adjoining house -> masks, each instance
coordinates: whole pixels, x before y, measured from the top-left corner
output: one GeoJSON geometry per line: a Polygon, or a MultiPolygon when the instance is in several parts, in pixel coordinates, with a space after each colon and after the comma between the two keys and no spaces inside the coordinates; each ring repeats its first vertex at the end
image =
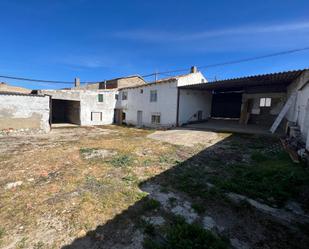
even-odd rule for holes
{"type": "Polygon", "coordinates": [[[76,81],[75,86],[75,87],[71,89],[82,89],[91,90],[108,89],[112,89],[128,87],[133,86],[144,85],[147,83],[141,76],[137,75],[131,75],[133,76],[120,77],[100,82],[95,83],[91,83],[83,85],[79,84],[78,80],[76,81]]]}
{"type": "Polygon", "coordinates": [[[124,123],[131,125],[150,127],[174,127],[180,125],[189,120],[204,120],[208,118],[209,114],[208,106],[204,101],[211,95],[207,93],[198,93],[194,94],[194,97],[184,94],[179,94],[178,87],[188,85],[207,82],[206,78],[193,66],[190,73],[174,77],[162,79],[145,85],[135,86],[123,88],[119,90],[119,99],[116,106],[115,114],[117,123],[124,123]],[[180,101],[184,102],[188,101],[192,101],[193,104],[189,106],[179,106],[180,101]],[[177,109],[182,108],[181,111],[177,109]]]}
{"type": "Polygon", "coordinates": [[[115,123],[115,117],[114,112],[118,96],[118,88],[123,87],[140,85],[144,85],[147,83],[139,76],[128,76],[126,77],[118,78],[102,82],[81,85],[78,78],[75,79],[75,85],[73,88],[58,90],[42,90],[38,92],[41,93],[50,95],[52,99],[51,110],[51,123],[68,123],[85,126],[94,125],[103,125],[115,123]]]}
{"type": "Polygon", "coordinates": [[[16,92],[0,91],[0,130],[9,130],[28,129],[32,129],[40,131],[48,132],[50,129],[50,124],[49,120],[50,114],[50,97],[46,95],[37,95],[33,94],[16,92]]]}
{"type": "Polygon", "coordinates": [[[117,89],[112,90],[42,90],[39,92],[50,95],[52,99],[51,110],[51,123],[70,123],[84,126],[93,125],[101,125],[112,124],[114,121],[114,111],[116,103],[117,93],[117,89]]]}

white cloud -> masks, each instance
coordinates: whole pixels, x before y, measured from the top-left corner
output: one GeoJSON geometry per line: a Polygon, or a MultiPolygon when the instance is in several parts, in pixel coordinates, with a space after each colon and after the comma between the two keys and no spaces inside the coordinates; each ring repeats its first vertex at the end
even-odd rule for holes
{"type": "Polygon", "coordinates": [[[258,25],[244,26],[234,27],[212,30],[212,29],[195,32],[177,32],[169,31],[147,30],[141,30],[123,31],[117,32],[113,35],[116,37],[125,39],[136,40],[147,42],[178,42],[197,41],[209,38],[228,37],[248,35],[263,34],[277,34],[289,32],[302,32],[309,33],[309,21],[305,22],[286,23],[280,24],[262,25],[258,25]]]}

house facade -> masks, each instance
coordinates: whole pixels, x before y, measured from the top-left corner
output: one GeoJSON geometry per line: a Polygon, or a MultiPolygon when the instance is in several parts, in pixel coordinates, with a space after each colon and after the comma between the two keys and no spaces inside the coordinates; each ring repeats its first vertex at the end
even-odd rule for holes
{"type": "Polygon", "coordinates": [[[40,92],[48,95],[52,97],[51,112],[51,119],[52,123],[71,123],[84,126],[99,125],[103,125],[112,124],[114,121],[114,110],[116,105],[118,92],[116,88],[113,90],[48,90],[43,90],[40,92]]]}
{"type": "Polygon", "coordinates": [[[186,121],[198,111],[202,111],[202,118],[206,119],[208,115],[207,112],[207,106],[201,101],[199,101],[199,97],[203,97],[206,94],[196,95],[195,105],[188,108],[183,108],[183,111],[179,112],[180,104],[180,99],[184,101],[189,101],[193,97],[186,93],[179,94],[179,86],[201,83],[206,83],[207,81],[201,72],[191,71],[191,73],[175,77],[165,79],[144,85],[132,87],[123,88],[119,90],[119,96],[116,107],[116,115],[120,117],[120,123],[125,123],[129,125],[134,125],[140,127],[174,127],[182,124],[186,121]]]}

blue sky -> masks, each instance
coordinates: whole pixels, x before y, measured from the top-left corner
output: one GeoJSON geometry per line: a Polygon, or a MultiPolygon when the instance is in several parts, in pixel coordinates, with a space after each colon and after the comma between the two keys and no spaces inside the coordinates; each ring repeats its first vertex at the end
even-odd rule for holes
{"type": "MultiPolygon", "coordinates": [[[[309,0],[235,1],[225,0],[209,1],[139,0],[122,1],[70,0],[0,0],[1,17],[0,28],[1,33],[0,46],[0,75],[5,75],[69,81],[78,76],[83,81],[94,81],[135,74],[148,74],[156,71],[164,71],[188,68],[192,65],[200,66],[272,53],[309,46],[309,0]]],[[[219,79],[309,67],[309,51],[228,66],[205,69],[201,70],[209,80],[219,79]]],[[[57,88],[69,85],[36,84],[9,80],[7,82],[36,89],[41,88],[57,88]]]]}

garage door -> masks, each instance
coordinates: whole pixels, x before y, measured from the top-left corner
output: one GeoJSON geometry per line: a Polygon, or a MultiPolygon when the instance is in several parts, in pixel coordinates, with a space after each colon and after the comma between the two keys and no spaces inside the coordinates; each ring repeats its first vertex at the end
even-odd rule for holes
{"type": "Polygon", "coordinates": [[[223,118],[240,118],[241,107],[242,99],[242,93],[215,93],[213,94],[212,103],[212,117],[223,118]]]}

